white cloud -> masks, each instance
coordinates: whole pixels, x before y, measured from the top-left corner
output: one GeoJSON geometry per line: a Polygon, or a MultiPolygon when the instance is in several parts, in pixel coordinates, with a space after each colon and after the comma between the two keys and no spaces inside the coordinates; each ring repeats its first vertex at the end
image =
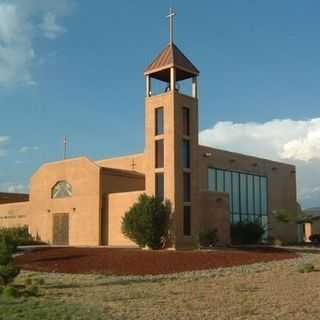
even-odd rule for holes
{"type": "Polygon", "coordinates": [[[0,0],[0,87],[14,86],[19,84],[30,85],[34,85],[35,82],[32,76],[32,68],[33,64],[37,59],[41,59],[35,51],[35,47],[34,42],[37,37],[45,37],[53,39],[65,32],[66,28],[56,23],[58,18],[70,13],[73,0],[61,0],[57,1],[47,0],[0,0]],[[36,22],[40,19],[43,21],[40,25],[36,22]]]}
{"type": "Polygon", "coordinates": [[[11,193],[23,193],[27,191],[27,188],[22,184],[12,184],[7,187],[7,191],[11,193]]]}
{"type": "Polygon", "coordinates": [[[20,148],[19,152],[24,153],[26,153],[30,151],[38,151],[39,149],[39,147],[37,146],[24,146],[20,148]]]}
{"type": "Polygon", "coordinates": [[[263,123],[245,123],[219,122],[211,128],[201,131],[199,139],[201,144],[207,145],[236,152],[244,153],[270,159],[284,161],[293,164],[297,166],[298,196],[304,206],[309,206],[320,205],[320,118],[313,118],[315,119],[297,121],[289,119],[280,120],[276,119],[263,123]]]}
{"type": "Polygon", "coordinates": [[[44,17],[42,22],[41,27],[44,33],[45,37],[49,38],[50,39],[54,39],[58,36],[66,32],[66,28],[60,25],[58,25],[56,20],[57,18],[55,14],[51,12],[48,12],[44,17]]]}
{"type": "Polygon", "coordinates": [[[27,193],[28,191],[28,187],[25,185],[19,182],[15,182],[9,181],[7,182],[1,182],[0,185],[0,192],[18,193],[27,193]]]}
{"type": "Polygon", "coordinates": [[[0,136],[0,157],[6,156],[7,154],[7,150],[5,148],[9,140],[9,137],[7,136],[0,136]]]}

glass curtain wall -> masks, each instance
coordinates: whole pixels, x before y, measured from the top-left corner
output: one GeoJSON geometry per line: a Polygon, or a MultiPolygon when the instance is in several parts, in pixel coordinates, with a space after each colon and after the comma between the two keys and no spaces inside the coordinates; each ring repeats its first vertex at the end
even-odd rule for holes
{"type": "Polygon", "coordinates": [[[258,220],[266,229],[268,220],[267,217],[268,213],[267,206],[267,177],[225,170],[214,168],[208,168],[208,190],[216,192],[227,192],[229,195],[230,223],[247,222],[252,222],[258,220]]]}

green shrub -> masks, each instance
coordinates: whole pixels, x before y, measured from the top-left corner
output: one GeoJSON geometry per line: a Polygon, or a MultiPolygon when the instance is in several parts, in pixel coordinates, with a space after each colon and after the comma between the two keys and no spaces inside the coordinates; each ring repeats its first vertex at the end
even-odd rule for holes
{"type": "Polygon", "coordinates": [[[26,288],[25,293],[29,296],[39,296],[39,287],[36,285],[32,285],[27,287],[26,288]]]}
{"type": "Polygon", "coordinates": [[[45,284],[45,280],[42,278],[36,278],[32,280],[32,284],[39,285],[44,285],[45,284]]]}
{"type": "Polygon", "coordinates": [[[32,236],[29,232],[27,226],[23,226],[23,227],[0,228],[0,239],[2,238],[6,238],[11,240],[12,244],[16,246],[28,244],[33,242],[34,240],[32,236]]]}
{"type": "Polygon", "coordinates": [[[246,223],[240,222],[241,223],[233,224],[231,226],[231,235],[232,243],[235,244],[257,244],[260,242],[265,231],[261,224],[258,222],[250,222],[246,223]]]}
{"type": "Polygon", "coordinates": [[[199,243],[201,247],[212,247],[216,245],[218,241],[218,236],[217,231],[216,229],[213,229],[209,230],[203,231],[199,233],[199,243]]]}
{"type": "Polygon", "coordinates": [[[147,246],[153,249],[159,249],[164,246],[164,242],[168,238],[169,218],[170,220],[171,208],[170,204],[167,200],[164,204],[158,197],[151,197],[145,194],[141,194],[137,202],[125,213],[125,214],[122,220],[122,233],[131,240],[141,247],[147,246]]]}
{"type": "Polygon", "coordinates": [[[306,264],[301,265],[298,270],[301,273],[309,273],[315,271],[315,268],[313,264],[309,263],[304,263],[306,264]]]}
{"type": "Polygon", "coordinates": [[[7,236],[3,236],[0,240],[0,282],[1,284],[6,286],[13,281],[16,276],[20,273],[20,270],[14,263],[12,255],[14,251],[14,244],[12,244],[13,241],[8,237],[7,236]]]}
{"type": "Polygon", "coordinates": [[[10,240],[6,239],[7,238],[3,238],[1,239],[0,240],[0,265],[6,265],[12,262],[13,259],[12,256],[14,250],[12,244],[11,246],[10,240]]]}
{"type": "Polygon", "coordinates": [[[11,286],[9,287],[5,287],[2,292],[2,296],[7,299],[13,298],[17,298],[19,296],[19,292],[15,287],[11,287],[11,286]]]}
{"type": "Polygon", "coordinates": [[[32,278],[29,277],[25,279],[24,282],[25,287],[27,287],[31,286],[33,282],[32,278]]]}
{"type": "Polygon", "coordinates": [[[0,265],[0,280],[2,284],[6,286],[14,280],[16,276],[18,276],[20,272],[20,268],[13,264],[14,263],[10,263],[6,265],[0,265]]]}

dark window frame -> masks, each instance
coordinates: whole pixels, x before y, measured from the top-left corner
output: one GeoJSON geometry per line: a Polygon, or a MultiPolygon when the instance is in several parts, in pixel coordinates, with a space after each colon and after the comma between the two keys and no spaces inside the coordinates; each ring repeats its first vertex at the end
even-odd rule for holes
{"type": "Polygon", "coordinates": [[[185,107],[182,107],[182,123],[183,135],[188,136],[190,136],[190,109],[191,108],[183,106],[185,107]]]}
{"type": "Polygon", "coordinates": [[[164,139],[157,139],[159,140],[155,140],[155,168],[164,168],[164,139]]]}
{"type": "Polygon", "coordinates": [[[162,172],[157,172],[155,175],[155,196],[161,200],[162,202],[164,199],[164,173],[162,172]]]}
{"type": "Polygon", "coordinates": [[[183,232],[184,236],[191,236],[192,232],[192,213],[191,206],[184,206],[183,211],[183,232]]]}
{"type": "Polygon", "coordinates": [[[183,139],[182,142],[182,167],[185,169],[190,169],[191,167],[191,149],[190,144],[191,146],[190,140],[186,139],[183,139]]]}
{"type": "Polygon", "coordinates": [[[164,108],[162,107],[157,107],[155,110],[155,134],[156,136],[165,134],[164,133],[164,108]],[[160,116],[161,114],[161,118],[160,116]]]}

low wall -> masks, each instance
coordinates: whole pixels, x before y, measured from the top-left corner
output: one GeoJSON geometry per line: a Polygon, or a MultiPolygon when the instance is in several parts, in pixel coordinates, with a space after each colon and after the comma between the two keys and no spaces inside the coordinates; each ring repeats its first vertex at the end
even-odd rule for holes
{"type": "Polygon", "coordinates": [[[29,202],[18,202],[20,203],[2,204],[0,206],[0,227],[16,227],[20,226],[29,225],[29,202]]]}
{"type": "Polygon", "coordinates": [[[139,196],[144,192],[142,191],[134,191],[136,192],[114,193],[109,194],[108,199],[108,245],[111,246],[136,247],[136,244],[131,241],[124,236],[121,231],[121,227],[122,219],[126,211],[137,201],[139,196]]]}

